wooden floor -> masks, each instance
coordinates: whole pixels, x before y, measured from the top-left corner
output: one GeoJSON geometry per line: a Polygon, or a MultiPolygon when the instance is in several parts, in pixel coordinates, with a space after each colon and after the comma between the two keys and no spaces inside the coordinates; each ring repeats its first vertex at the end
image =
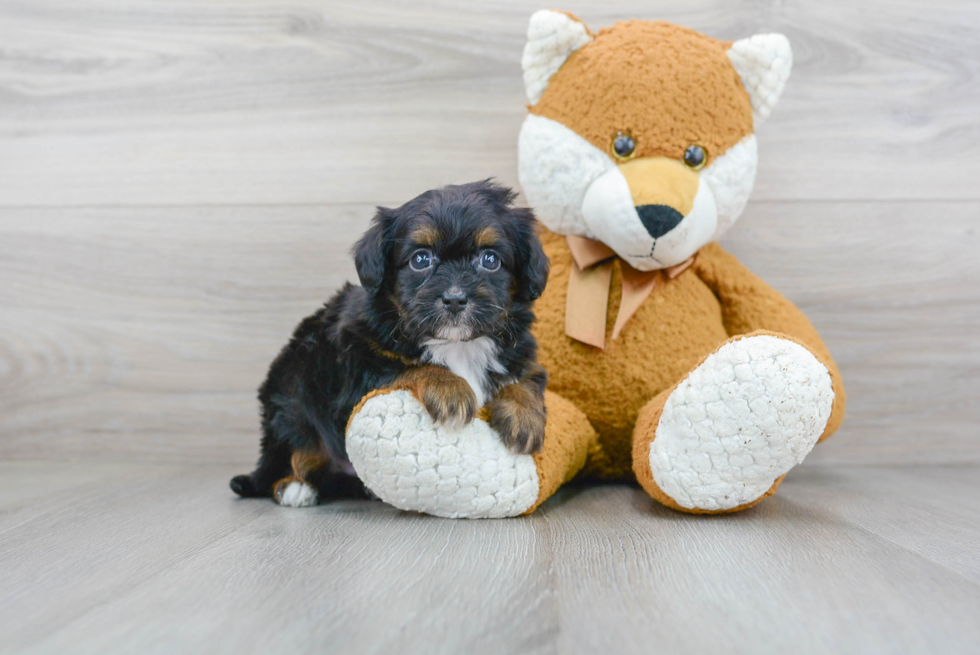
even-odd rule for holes
{"type": "Polygon", "coordinates": [[[0,465],[0,653],[554,653],[976,653],[980,643],[980,475],[978,467],[799,467],[772,500],[737,516],[694,518],[665,510],[633,487],[566,488],[531,517],[492,521],[453,521],[403,513],[377,502],[345,501],[309,509],[283,509],[266,500],[236,500],[225,485],[233,468],[118,464],[86,465],[21,462],[0,465]]]}
{"type": "Polygon", "coordinates": [[[760,129],[756,192],[722,245],[807,312],[835,356],[848,391],[848,417],[839,433],[812,453],[770,500],[738,516],[694,517],[667,512],[633,487],[566,488],[530,518],[482,522],[450,521],[401,513],[379,503],[343,502],[300,511],[232,497],[226,479],[253,464],[259,439],[255,387],[293,327],[355,273],[347,252],[379,204],[396,205],[433,186],[490,177],[516,186],[517,134],[526,112],[520,62],[528,15],[545,5],[536,0],[221,0],[0,0],[0,653],[555,653],[980,653],[980,99],[980,4],[972,0],[572,0],[552,6],[580,15],[594,30],[630,17],[671,20],[728,40],[774,30],[790,36],[794,69],[778,108],[760,129]]]}

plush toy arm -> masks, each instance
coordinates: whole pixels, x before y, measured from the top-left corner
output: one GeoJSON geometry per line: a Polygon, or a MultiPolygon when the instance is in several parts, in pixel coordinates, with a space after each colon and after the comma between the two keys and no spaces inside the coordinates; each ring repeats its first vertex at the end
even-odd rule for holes
{"type": "Polygon", "coordinates": [[[369,393],[353,410],[346,434],[348,456],[358,476],[370,490],[382,500],[402,509],[455,518],[501,518],[530,513],[580,470],[597,440],[597,435],[585,415],[569,401],[548,391],[543,394],[547,417],[543,448],[533,455],[512,453],[485,420],[482,412],[467,425],[452,429],[434,422],[420,401],[408,389],[382,389],[369,393]]]}
{"type": "Polygon", "coordinates": [[[827,360],[831,359],[828,351],[814,327],[803,313],[790,301],[750,271],[733,256],[725,251],[715,242],[702,248],[695,262],[694,267],[698,275],[714,293],[721,303],[724,326],[730,336],[744,335],[757,330],[763,330],[783,333],[803,342],[818,355],[827,360]]]}
{"type": "Polygon", "coordinates": [[[720,301],[724,326],[730,337],[762,331],[776,333],[787,336],[808,348],[827,368],[833,380],[835,399],[833,411],[822,440],[833,433],[843,420],[846,398],[838,369],[826,346],[809,320],[794,304],[754,274],[715,242],[701,249],[693,266],[700,279],[706,283],[720,301]]]}

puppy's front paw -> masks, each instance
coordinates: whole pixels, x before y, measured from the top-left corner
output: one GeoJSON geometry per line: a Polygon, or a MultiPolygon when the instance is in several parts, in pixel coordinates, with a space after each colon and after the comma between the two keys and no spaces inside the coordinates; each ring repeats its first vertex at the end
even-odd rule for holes
{"type": "Polygon", "coordinates": [[[422,404],[435,422],[448,426],[461,427],[472,422],[478,409],[476,396],[466,380],[441,367],[429,366],[418,370],[413,374],[409,388],[422,404]]]}
{"type": "Polygon", "coordinates": [[[504,444],[512,451],[519,454],[532,454],[540,451],[544,443],[546,417],[543,402],[538,398],[525,393],[515,394],[502,393],[490,406],[490,425],[500,436],[504,444]]]}

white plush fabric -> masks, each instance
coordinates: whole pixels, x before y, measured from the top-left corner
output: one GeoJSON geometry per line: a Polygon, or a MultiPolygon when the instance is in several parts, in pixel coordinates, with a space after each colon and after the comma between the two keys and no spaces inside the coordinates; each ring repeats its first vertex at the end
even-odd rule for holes
{"type": "Polygon", "coordinates": [[[523,77],[527,96],[531,104],[536,104],[546,88],[551,77],[555,74],[571,53],[580,48],[592,40],[585,25],[559,12],[548,10],[540,10],[533,14],[530,19],[527,33],[527,39],[522,58],[523,77]]]}
{"type": "Polygon", "coordinates": [[[752,192],[757,169],[758,158],[757,141],[755,134],[750,134],[713,161],[700,172],[700,180],[712,189],[717,214],[715,232],[711,240],[717,240],[732,227],[741,215],[752,192]]]}
{"type": "Polygon", "coordinates": [[[690,374],[667,399],[648,458],[656,485],[685,509],[728,510],[758,499],[771,487],[775,480],[803,460],[820,437],[830,416],[834,397],[829,371],[807,350],[793,342],[771,336],[754,336],[727,343],[690,374]]]}
{"type": "Polygon", "coordinates": [[[422,405],[409,391],[399,390],[369,399],[352,419],[347,434],[347,451],[358,477],[382,500],[399,508],[450,518],[500,518],[520,515],[534,504],[540,491],[537,470],[532,456],[514,454],[507,449],[487,423],[478,418],[460,430],[434,424],[422,405]]]}
{"type": "Polygon", "coordinates": [[[617,167],[610,157],[573,131],[560,123],[545,117],[529,114],[524,121],[519,135],[518,152],[519,179],[529,204],[540,221],[550,230],[559,234],[596,238],[587,227],[582,214],[582,203],[590,184],[605,172],[617,167]]]}
{"type": "Polygon", "coordinates": [[[734,42],[727,53],[748,92],[752,106],[754,119],[757,124],[767,119],[780,98],[792,68],[792,51],[788,38],[781,34],[759,34],[734,42]]]}
{"type": "Polygon", "coordinates": [[[647,260],[653,241],[643,226],[635,209],[627,181],[617,166],[613,166],[593,181],[587,188],[581,207],[581,213],[588,229],[588,237],[596,239],[604,243],[630,262],[647,260]]]}

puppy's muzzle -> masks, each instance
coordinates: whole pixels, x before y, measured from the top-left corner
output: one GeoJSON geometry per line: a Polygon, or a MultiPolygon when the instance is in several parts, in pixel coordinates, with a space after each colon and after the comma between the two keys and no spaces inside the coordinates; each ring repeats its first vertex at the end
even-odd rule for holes
{"type": "Polygon", "coordinates": [[[451,289],[443,293],[441,300],[446,311],[455,317],[465,310],[468,303],[468,299],[465,293],[458,289],[451,289]]]}

